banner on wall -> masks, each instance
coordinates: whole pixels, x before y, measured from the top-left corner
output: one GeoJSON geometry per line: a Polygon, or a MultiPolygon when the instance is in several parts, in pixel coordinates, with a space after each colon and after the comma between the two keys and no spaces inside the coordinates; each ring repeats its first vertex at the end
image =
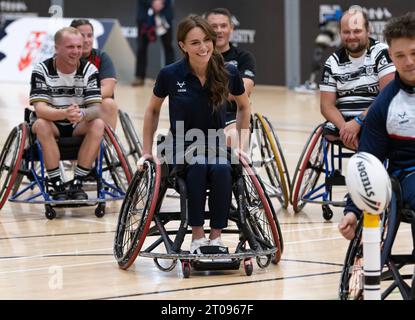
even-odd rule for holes
{"type": "MultiPolygon", "coordinates": [[[[33,68],[36,64],[53,56],[55,52],[54,43],[54,34],[61,28],[70,25],[72,18],[22,18],[15,20],[6,22],[3,30],[0,34],[0,81],[15,82],[28,82],[30,78],[33,68]]],[[[112,47],[108,42],[113,42],[120,38],[126,42],[122,35],[119,25],[116,20],[101,20],[91,19],[90,21],[94,28],[94,48],[104,49],[108,47],[109,50],[119,54],[119,56],[126,56],[116,51],[114,47],[123,48],[122,43],[112,47]],[[118,29],[119,36],[112,36],[113,29],[118,29]]],[[[126,43],[126,48],[130,49],[126,43]]],[[[131,59],[132,54],[128,57],[131,59]]]]}
{"type": "MultiPolygon", "coordinates": [[[[36,18],[22,18],[6,23],[3,34],[0,40],[0,52],[3,57],[0,63],[0,81],[21,82],[28,82],[33,68],[36,64],[53,56],[55,51],[54,46],[54,34],[61,28],[70,25],[72,19],[36,18]]],[[[98,20],[90,20],[94,27],[95,37],[94,46],[97,47],[97,38],[105,32],[103,26],[98,20]]]]}

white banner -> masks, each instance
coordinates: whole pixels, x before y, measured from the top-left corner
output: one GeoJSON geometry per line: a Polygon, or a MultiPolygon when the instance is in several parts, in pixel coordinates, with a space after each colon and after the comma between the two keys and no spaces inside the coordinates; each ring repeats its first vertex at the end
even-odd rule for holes
{"type": "MultiPolygon", "coordinates": [[[[54,35],[59,29],[70,25],[72,18],[21,18],[10,23],[5,30],[5,34],[0,40],[0,81],[29,83],[32,70],[37,63],[45,60],[53,56],[55,51],[54,46],[54,35]]],[[[94,28],[94,47],[97,48],[97,38],[101,36],[104,32],[104,26],[97,20],[89,19],[94,28]]]]}

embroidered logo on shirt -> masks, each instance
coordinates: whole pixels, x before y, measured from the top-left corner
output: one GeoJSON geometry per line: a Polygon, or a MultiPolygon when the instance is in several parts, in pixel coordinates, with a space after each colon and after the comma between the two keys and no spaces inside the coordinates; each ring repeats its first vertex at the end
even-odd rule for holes
{"type": "Polygon", "coordinates": [[[255,76],[253,72],[250,70],[245,70],[244,75],[251,77],[254,77],[255,76]]]}
{"type": "Polygon", "coordinates": [[[179,87],[177,91],[178,92],[187,92],[186,88],[183,87],[186,85],[185,81],[181,82],[177,81],[177,86],[179,87]]]}
{"type": "Polygon", "coordinates": [[[400,122],[399,120],[399,125],[402,125],[409,122],[409,119],[404,119],[407,117],[407,113],[405,111],[403,114],[399,114],[398,112],[398,115],[401,120],[400,122]]]}
{"type": "Polygon", "coordinates": [[[226,62],[225,61],[225,65],[232,65],[236,67],[237,69],[238,65],[238,62],[235,60],[231,60],[226,62]]]}

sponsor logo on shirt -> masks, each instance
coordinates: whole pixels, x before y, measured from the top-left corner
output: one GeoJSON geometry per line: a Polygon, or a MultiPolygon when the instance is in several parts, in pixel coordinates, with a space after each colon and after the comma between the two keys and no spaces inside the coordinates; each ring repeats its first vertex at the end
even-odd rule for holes
{"type": "Polygon", "coordinates": [[[255,76],[253,72],[250,70],[246,70],[244,71],[244,75],[245,75],[249,77],[254,77],[255,76]]]}
{"type": "Polygon", "coordinates": [[[236,67],[237,69],[238,65],[238,62],[235,60],[232,60],[228,61],[224,64],[228,65],[232,65],[236,67]]]}
{"type": "Polygon", "coordinates": [[[177,91],[178,93],[183,92],[187,92],[186,88],[185,87],[186,84],[185,81],[181,82],[177,81],[177,86],[179,87],[177,91]]]}
{"type": "Polygon", "coordinates": [[[82,96],[83,92],[83,88],[75,88],[75,95],[78,96],[82,96]]]}

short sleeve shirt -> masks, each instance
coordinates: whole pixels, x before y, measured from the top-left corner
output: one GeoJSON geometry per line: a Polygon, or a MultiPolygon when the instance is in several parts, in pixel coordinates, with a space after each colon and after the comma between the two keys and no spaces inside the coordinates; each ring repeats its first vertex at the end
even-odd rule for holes
{"type": "MultiPolygon", "coordinates": [[[[37,102],[44,102],[57,109],[64,109],[72,104],[76,104],[83,108],[87,108],[88,106],[102,102],[100,87],[100,81],[98,77],[98,70],[94,65],[81,59],[78,69],[72,74],[68,75],[59,73],[55,66],[54,58],[50,58],[36,65],[33,70],[31,75],[30,104],[32,105],[37,102]]],[[[60,124],[70,124],[69,120],[57,121],[60,124]]]]}
{"type": "MultiPolygon", "coordinates": [[[[170,130],[175,141],[179,138],[185,140],[185,147],[193,143],[188,141],[182,137],[192,129],[197,129],[207,136],[209,129],[219,130],[225,128],[226,111],[226,107],[222,106],[215,112],[209,100],[209,89],[206,84],[202,86],[198,78],[191,71],[187,58],[183,58],[177,62],[163,68],[158,75],[153,91],[156,96],[162,98],[169,96],[169,106],[170,130]]],[[[232,95],[238,96],[243,94],[245,90],[242,80],[237,69],[232,64],[225,67],[229,74],[229,90],[232,95]]]]}
{"type": "Polygon", "coordinates": [[[327,92],[336,92],[336,106],[344,113],[367,109],[379,93],[380,89],[378,80],[388,74],[396,71],[395,67],[390,59],[386,45],[372,39],[370,39],[370,45],[365,55],[359,59],[354,59],[350,58],[345,48],[341,48],[330,56],[325,65],[320,86],[320,91],[327,92]]]}
{"type": "MultiPolygon", "coordinates": [[[[183,59],[165,67],[161,70],[157,78],[153,91],[156,96],[160,98],[169,97],[170,132],[173,140],[173,154],[178,157],[182,156],[179,150],[182,146],[185,151],[189,145],[203,145],[209,149],[213,148],[226,149],[226,140],[223,144],[223,128],[225,128],[226,114],[226,105],[221,106],[215,111],[209,100],[209,89],[206,84],[202,86],[198,78],[191,71],[187,58],[183,59]],[[219,136],[219,145],[217,140],[211,140],[213,134],[219,136]]],[[[244,93],[245,89],[241,78],[237,69],[230,65],[225,67],[229,74],[229,90],[232,95],[238,96],[244,93]]]]}
{"type": "Polygon", "coordinates": [[[116,79],[116,72],[112,60],[108,54],[98,49],[93,49],[90,56],[88,57],[88,61],[93,64],[95,65],[99,72],[99,76],[100,80],[107,79],[109,78],[116,79]]]}
{"type": "MultiPolygon", "coordinates": [[[[238,70],[241,78],[246,78],[250,79],[255,82],[256,70],[256,62],[254,56],[249,52],[241,49],[230,44],[230,48],[228,51],[221,53],[224,59],[226,64],[234,65],[238,70]]],[[[229,103],[228,102],[227,111],[235,113],[237,109],[236,103],[233,101],[229,103]]]]}

